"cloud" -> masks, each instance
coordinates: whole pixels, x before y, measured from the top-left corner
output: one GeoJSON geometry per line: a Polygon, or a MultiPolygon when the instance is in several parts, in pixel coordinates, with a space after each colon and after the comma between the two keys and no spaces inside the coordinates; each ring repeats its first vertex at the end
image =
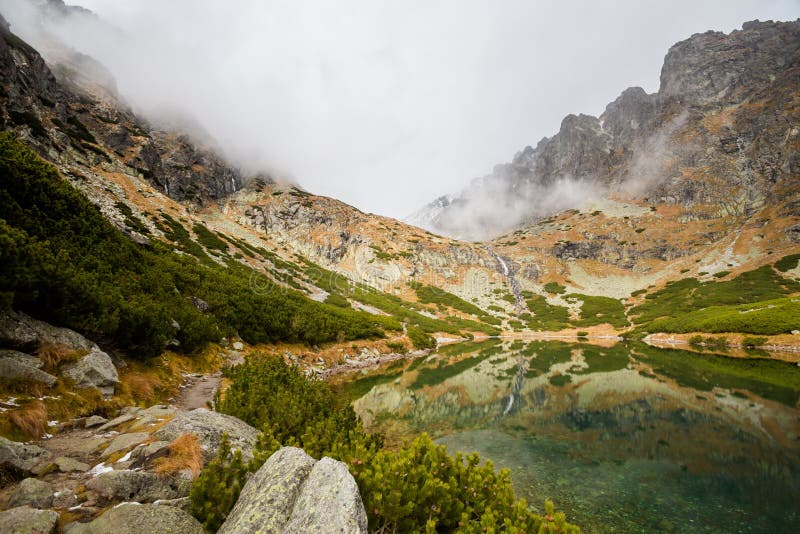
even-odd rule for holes
{"type": "MultiPolygon", "coordinates": [[[[596,115],[624,88],[635,84],[655,92],[662,60],[669,46],[692,33],[709,29],[730,30],[753,18],[796,18],[797,4],[788,0],[643,3],[632,0],[611,3],[448,0],[433,2],[318,1],[120,0],[75,0],[100,16],[51,25],[71,46],[102,61],[114,74],[120,92],[135,109],[148,117],[189,116],[214,138],[229,157],[247,169],[270,169],[317,193],[335,196],[364,210],[402,217],[437,196],[462,189],[471,177],[484,175],[498,162],[507,161],[520,148],[555,132],[565,114],[583,112],[596,115]]],[[[35,23],[25,15],[32,0],[0,0],[0,9],[23,39],[35,32],[35,23]]]]}

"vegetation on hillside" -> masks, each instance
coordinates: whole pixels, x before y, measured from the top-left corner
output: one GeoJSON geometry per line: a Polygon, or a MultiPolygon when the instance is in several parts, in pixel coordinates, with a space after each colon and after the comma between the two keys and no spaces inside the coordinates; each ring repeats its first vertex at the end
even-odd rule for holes
{"type": "MultiPolygon", "coordinates": [[[[119,347],[133,357],[148,357],[160,353],[166,346],[177,344],[181,351],[194,352],[207,342],[237,334],[250,343],[283,341],[311,343],[382,336],[381,320],[372,315],[312,301],[301,294],[278,285],[244,265],[229,258],[224,265],[211,260],[199,261],[195,256],[179,255],[156,240],[145,246],[134,243],[110,224],[82,194],[58,177],[55,168],[40,159],[9,132],[0,135],[0,306],[22,310],[36,317],[80,331],[91,338],[119,347]],[[208,304],[207,312],[202,312],[192,302],[200,298],[208,304]]],[[[209,245],[220,251],[226,244],[199,224],[192,229],[209,245]]],[[[164,217],[171,233],[184,242],[188,233],[178,221],[164,217]]]]}
{"type": "Polygon", "coordinates": [[[233,415],[262,430],[254,460],[246,464],[227,446],[221,448],[219,457],[208,466],[196,480],[191,492],[191,511],[210,530],[217,530],[232,507],[248,473],[254,471],[281,445],[298,445],[313,457],[329,456],[344,461],[357,481],[368,516],[370,530],[374,532],[580,532],[577,528],[567,523],[564,514],[553,512],[552,503],[546,503],[544,517],[529,510],[525,502],[515,498],[508,470],[495,471],[491,462],[482,462],[477,454],[449,456],[444,446],[437,445],[425,434],[398,450],[383,450],[381,437],[366,433],[346,400],[335,395],[325,383],[308,381],[298,369],[285,365],[279,357],[251,357],[246,364],[227,371],[232,384],[218,404],[220,411],[233,415]]]}

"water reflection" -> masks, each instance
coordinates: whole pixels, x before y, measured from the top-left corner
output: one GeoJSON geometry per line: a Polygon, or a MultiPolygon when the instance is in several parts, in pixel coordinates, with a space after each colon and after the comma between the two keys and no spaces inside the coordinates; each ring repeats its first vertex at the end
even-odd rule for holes
{"type": "Polygon", "coordinates": [[[343,384],[368,429],[385,432],[388,442],[398,442],[425,431],[455,450],[476,450],[499,466],[510,468],[517,492],[535,505],[550,497],[588,532],[727,532],[800,531],[800,516],[795,505],[800,494],[800,410],[800,370],[793,364],[763,360],[748,360],[656,348],[641,344],[594,345],[536,341],[527,343],[492,340],[446,347],[428,359],[397,363],[343,384]]]}

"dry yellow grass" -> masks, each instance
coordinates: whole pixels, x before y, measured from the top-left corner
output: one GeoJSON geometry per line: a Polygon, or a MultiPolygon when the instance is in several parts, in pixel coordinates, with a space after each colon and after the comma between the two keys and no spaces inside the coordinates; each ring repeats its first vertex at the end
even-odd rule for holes
{"type": "Polygon", "coordinates": [[[190,470],[195,476],[199,474],[203,466],[203,452],[200,446],[198,437],[194,434],[188,433],[180,436],[173,441],[168,447],[169,451],[167,456],[161,458],[157,458],[154,462],[154,469],[157,474],[175,474],[184,470],[190,470]]]}
{"type": "Polygon", "coordinates": [[[9,419],[14,426],[24,435],[28,438],[33,439],[37,439],[44,435],[47,423],[47,411],[44,403],[38,400],[34,400],[22,407],[8,413],[9,419]]]}
{"type": "Polygon", "coordinates": [[[38,348],[36,354],[43,363],[46,369],[51,370],[58,368],[62,364],[77,361],[83,355],[81,351],[78,351],[62,345],[50,343],[45,343],[38,348]]]}
{"type": "Polygon", "coordinates": [[[125,375],[121,379],[121,388],[132,396],[135,400],[152,401],[156,395],[156,390],[162,386],[162,382],[160,378],[152,373],[136,372],[132,372],[125,375]]]}

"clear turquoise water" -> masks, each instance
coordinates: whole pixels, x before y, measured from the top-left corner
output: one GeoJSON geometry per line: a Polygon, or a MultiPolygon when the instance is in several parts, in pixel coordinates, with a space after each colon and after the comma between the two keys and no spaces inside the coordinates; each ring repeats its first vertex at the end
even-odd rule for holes
{"type": "Polygon", "coordinates": [[[355,398],[354,406],[370,430],[383,431],[390,442],[399,442],[426,431],[451,450],[478,451],[483,458],[510,470],[517,494],[537,509],[547,497],[587,532],[800,532],[800,387],[800,368],[791,364],[761,360],[744,360],[648,347],[640,344],[602,348],[590,345],[547,342],[489,342],[447,347],[426,360],[396,363],[358,376],[342,386],[355,398]]]}

